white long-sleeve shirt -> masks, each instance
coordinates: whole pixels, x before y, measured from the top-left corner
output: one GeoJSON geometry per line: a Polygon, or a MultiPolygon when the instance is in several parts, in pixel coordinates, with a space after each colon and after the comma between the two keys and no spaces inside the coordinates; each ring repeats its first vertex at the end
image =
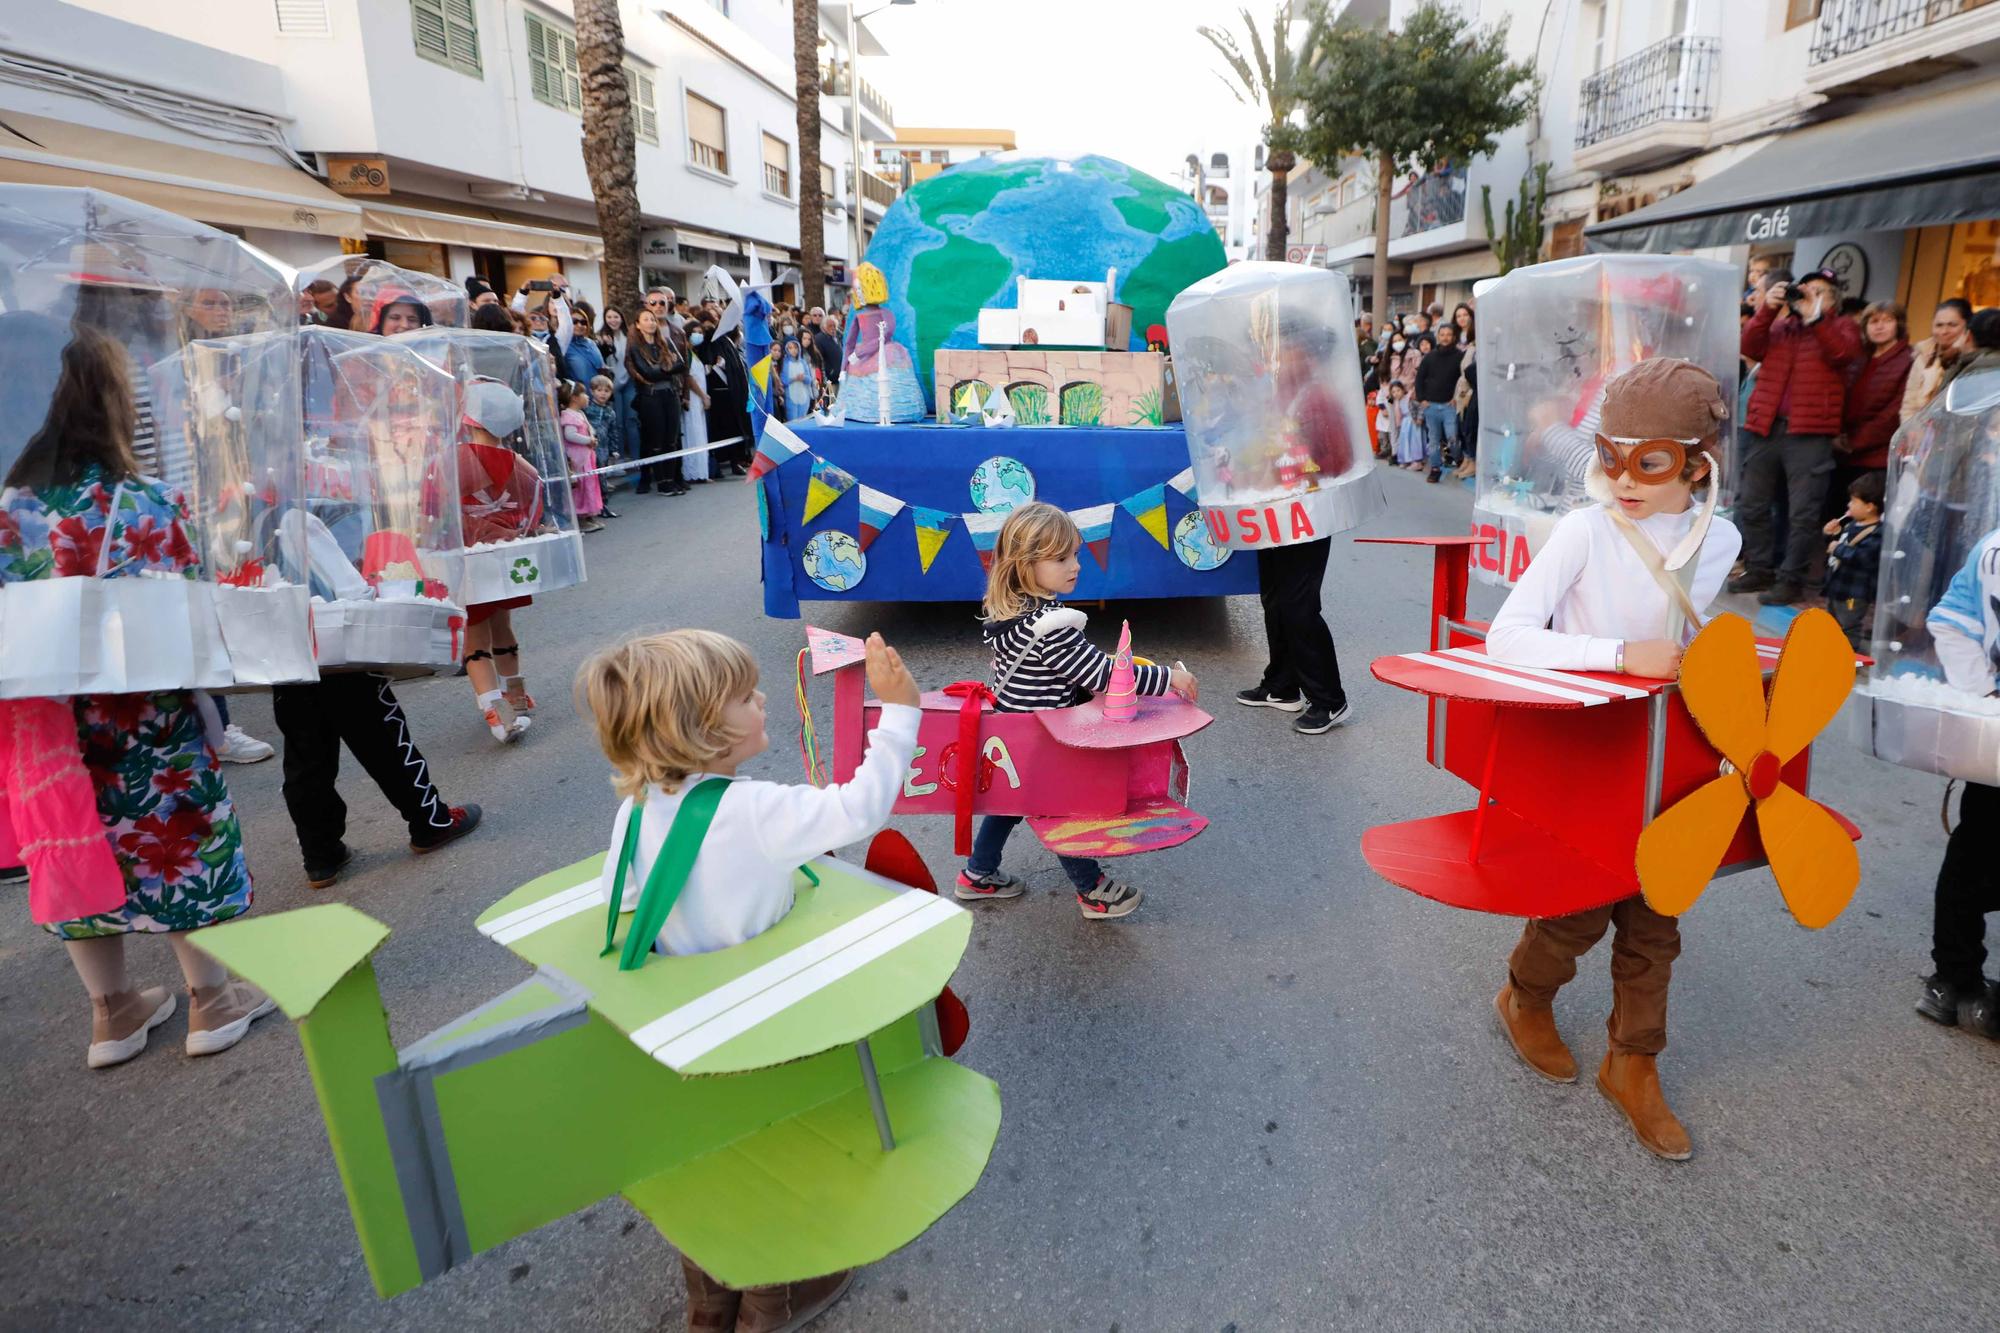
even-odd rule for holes
{"type": "MultiPolygon", "coordinates": [[[[1559,521],[1490,626],[1486,647],[1491,658],[1518,666],[1608,672],[1616,669],[1620,643],[1664,638],[1667,626],[1668,598],[1602,503],[1573,511],[1559,521]]],[[[1719,592],[1740,550],[1742,537],[1731,522],[1714,518],[1698,555],[1689,599],[1704,614],[1719,592]]],[[[1665,555],[1688,533],[1698,515],[1694,507],[1680,514],[1656,514],[1636,521],[1638,527],[1665,555]]]]}
{"type": "MultiPolygon", "coordinates": [[[[792,908],[792,879],[799,866],[817,856],[875,833],[885,825],[914,753],[921,710],[903,705],[883,704],[879,726],[868,733],[866,756],[849,783],[821,788],[734,777],[722,797],[684,888],[658,936],[658,947],[671,955],[704,953],[741,944],[775,925],[792,908]]],[[[634,911],[684,795],[710,775],[694,773],[672,794],[650,785],[645,792],[639,841],[622,892],[620,912],[634,911]]],[[[600,894],[608,903],[634,802],[629,799],[620,805],[600,883],[600,894]]]]}

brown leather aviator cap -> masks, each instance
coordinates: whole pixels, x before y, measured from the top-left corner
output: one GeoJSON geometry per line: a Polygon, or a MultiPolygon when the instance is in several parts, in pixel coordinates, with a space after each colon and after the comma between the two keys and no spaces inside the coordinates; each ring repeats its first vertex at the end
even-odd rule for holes
{"type": "Polygon", "coordinates": [[[1716,377],[1697,365],[1684,359],[1661,357],[1646,360],[1616,376],[1606,388],[1599,428],[1606,435],[1624,439],[1648,439],[1705,440],[1715,436],[1720,422],[1728,418],[1729,409],[1716,377]]]}

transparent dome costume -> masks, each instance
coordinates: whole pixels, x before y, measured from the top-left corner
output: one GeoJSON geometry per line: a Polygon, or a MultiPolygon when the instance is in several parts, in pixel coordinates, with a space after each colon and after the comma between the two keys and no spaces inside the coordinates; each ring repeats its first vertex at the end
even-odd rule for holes
{"type": "Polygon", "coordinates": [[[1278,546],[1322,538],[1360,524],[1385,504],[1374,469],[1347,280],[1326,270],[1268,261],[1232,265],[1187,287],[1170,304],[1167,319],[1198,501],[1218,542],[1234,549],[1278,546]]]}
{"type": "MultiPolygon", "coordinates": [[[[379,332],[382,316],[397,302],[412,301],[423,306],[428,318],[427,325],[465,327],[469,321],[469,298],[463,286],[448,279],[403,268],[367,255],[340,255],[297,271],[293,287],[302,298],[313,295],[309,290],[315,283],[329,283],[344,302],[352,323],[344,327],[360,332],[379,332]]],[[[301,313],[314,313],[301,306],[301,313]]]]}
{"type": "Polygon", "coordinates": [[[1923,772],[2000,786],[2000,628],[2000,368],[1970,370],[1953,381],[1899,431],[1892,447],[1870,655],[1874,660],[1852,706],[1860,722],[1861,738],[1878,758],[1923,772]]]}
{"type": "Polygon", "coordinates": [[[0,694],[9,697],[261,685],[316,678],[307,607],[307,566],[286,556],[279,534],[299,519],[303,458],[289,272],[227,233],[98,190],[0,184],[0,397],[0,566],[0,694]],[[76,432],[128,428],[140,478],[121,482],[98,469],[83,486],[58,484],[78,456],[76,432]]]}
{"type": "MultiPolygon", "coordinates": [[[[1599,255],[1550,262],[1514,270],[1482,288],[1478,297],[1475,359],[1479,412],[1473,532],[1488,539],[1472,552],[1472,575],[1489,584],[1511,587],[1562,516],[1591,502],[1585,486],[1597,465],[1594,439],[1605,386],[1621,372],[1650,357],[1689,359],[1716,377],[1734,417],[1739,371],[1738,294],[1735,271],[1726,263],[1675,256],[1599,255]]],[[[1733,421],[1724,423],[1717,439],[1725,475],[1721,501],[1728,503],[1738,456],[1733,421]]]]}

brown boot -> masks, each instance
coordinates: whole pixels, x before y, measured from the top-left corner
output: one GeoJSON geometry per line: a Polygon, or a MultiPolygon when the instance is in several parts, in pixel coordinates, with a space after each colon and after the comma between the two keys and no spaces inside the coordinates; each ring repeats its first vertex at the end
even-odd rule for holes
{"type": "Polygon", "coordinates": [[[1596,1079],[1600,1090],[1626,1114],[1640,1143],[1652,1153],[1669,1160],[1682,1161],[1693,1156],[1690,1137],[1667,1105],[1657,1075],[1654,1055],[1607,1052],[1596,1079]]]}
{"type": "Polygon", "coordinates": [[[682,1255],[682,1264],[688,1295],[688,1333],[730,1333],[737,1328],[742,1293],[721,1283],[682,1255]]]}
{"type": "Polygon", "coordinates": [[[1536,1073],[1549,1080],[1561,1083],[1574,1083],[1578,1073],[1577,1063],[1556,1029],[1551,1006],[1534,1003],[1523,998],[1509,980],[1496,996],[1495,1007],[1506,1034],[1523,1061],[1536,1073]]]}
{"type": "Polygon", "coordinates": [[[106,1068],[123,1063],[135,1057],[145,1049],[150,1031],[171,1017],[176,1007],[175,998],[163,987],[154,987],[139,991],[128,991],[104,997],[92,997],[92,1040],[87,1052],[87,1067],[106,1068]]]}
{"type": "Polygon", "coordinates": [[[189,1031],[185,1049],[188,1056],[204,1056],[223,1052],[240,1042],[256,1019],[273,1012],[275,1004],[263,991],[247,982],[233,978],[214,988],[191,988],[190,994],[189,1031]]]}
{"type": "Polygon", "coordinates": [[[853,1270],[848,1270],[826,1276],[788,1284],[747,1289],[741,1293],[742,1302],[735,1333],[789,1333],[802,1328],[835,1303],[847,1290],[853,1281],[853,1270]]]}

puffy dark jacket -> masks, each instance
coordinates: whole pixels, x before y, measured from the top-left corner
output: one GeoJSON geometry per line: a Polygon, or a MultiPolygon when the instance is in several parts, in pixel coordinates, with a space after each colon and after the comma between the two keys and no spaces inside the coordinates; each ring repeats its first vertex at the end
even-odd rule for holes
{"type": "Polygon", "coordinates": [[[1889,444],[1900,422],[1900,412],[1905,386],[1913,361],[1912,349],[1906,342],[1900,342],[1881,356],[1869,356],[1847,393],[1844,422],[1847,447],[1846,464],[1853,467],[1876,468],[1887,467],[1889,444]]]}
{"type": "Polygon", "coordinates": [[[1741,354],[1760,362],[1757,382],[1745,414],[1745,427],[1758,437],[1770,435],[1789,386],[1790,400],[1789,430],[1794,434],[1835,436],[1842,431],[1848,377],[1858,368],[1863,356],[1860,331],[1853,320],[1828,313],[1809,326],[1792,314],[1776,319],[1771,307],[1761,307],[1741,333],[1741,354]]]}

